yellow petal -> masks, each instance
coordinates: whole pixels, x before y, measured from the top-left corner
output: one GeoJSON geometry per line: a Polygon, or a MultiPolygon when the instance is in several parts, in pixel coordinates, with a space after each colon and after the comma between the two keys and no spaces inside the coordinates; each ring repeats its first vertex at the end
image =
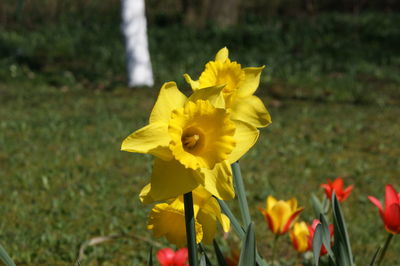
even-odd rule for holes
{"type": "Polygon", "coordinates": [[[217,200],[214,198],[209,198],[203,205],[201,210],[206,213],[210,214],[216,217],[222,226],[224,232],[228,232],[230,227],[230,222],[228,217],[221,213],[221,209],[219,204],[217,200]]]}
{"type": "Polygon", "coordinates": [[[206,244],[211,244],[214,238],[216,231],[216,220],[215,216],[205,212],[201,209],[196,218],[199,223],[201,224],[203,232],[203,235],[202,242],[206,244]]]}
{"type": "Polygon", "coordinates": [[[228,60],[229,52],[228,50],[225,46],[224,48],[220,49],[217,53],[215,57],[215,61],[219,61],[223,63],[224,62],[225,62],[227,58],[228,60]]]}
{"type": "Polygon", "coordinates": [[[186,82],[191,86],[192,90],[195,90],[193,91],[200,89],[200,84],[198,80],[196,81],[192,80],[190,76],[188,74],[184,74],[183,76],[186,82]]]}
{"type": "Polygon", "coordinates": [[[266,210],[268,213],[277,202],[277,199],[274,197],[270,195],[269,195],[266,200],[266,210]]]}
{"type": "MultiPolygon", "coordinates": [[[[181,247],[185,246],[186,242],[186,235],[184,214],[182,202],[180,207],[178,202],[174,201],[174,203],[169,205],[165,203],[155,205],[150,214],[147,228],[153,231],[154,236],[158,238],[158,237],[165,236],[168,240],[171,243],[181,247]],[[179,208],[175,208],[178,204],[179,208]]],[[[196,220],[195,224],[196,238],[196,242],[199,243],[202,239],[203,235],[202,226],[196,220]]]]}
{"type": "Polygon", "coordinates": [[[282,201],[278,201],[271,209],[269,212],[269,214],[273,221],[274,226],[274,230],[279,229],[274,233],[282,233],[285,226],[292,213],[290,209],[290,207],[286,202],[282,201]]]}
{"type": "Polygon", "coordinates": [[[168,134],[168,124],[160,122],[150,124],[136,131],[130,135],[122,142],[121,149],[122,151],[142,153],[151,154],[157,157],[161,158],[165,160],[170,160],[173,158],[171,152],[168,147],[169,146],[170,138],[168,134]]]}
{"type": "Polygon", "coordinates": [[[196,204],[202,206],[211,198],[212,198],[212,194],[201,185],[192,191],[193,195],[193,200],[195,205],[196,204]]]}
{"type": "Polygon", "coordinates": [[[224,200],[229,200],[234,198],[235,194],[233,186],[231,168],[228,161],[224,161],[221,163],[216,164],[214,168],[211,170],[204,168],[200,169],[200,176],[204,181],[203,185],[205,189],[218,198],[224,200]]]}
{"type": "Polygon", "coordinates": [[[296,243],[295,247],[298,252],[304,252],[308,250],[308,240],[310,232],[309,231],[307,226],[305,222],[296,222],[293,227],[293,228],[290,233],[290,237],[293,243],[296,243]]]}
{"type": "Polygon", "coordinates": [[[151,197],[150,193],[151,189],[151,183],[149,183],[142,189],[139,195],[140,199],[140,200],[142,203],[147,204],[155,202],[155,200],[151,197]]]}
{"type": "Polygon", "coordinates": [[[246,97],[252,95],[257,90],[258,86],[259,86],[261,73],[265,66],[261,66],[263,67],[253,67],[243,68],[243,70],[245,74],[244,80],[241,81],[238,88],[238,96],[241,97],[246,97]]]}
{"type": "Polygon", "coordinates": [[[270,115],[268,111],[261,100],[257,96],[252,95],[244,98],[239,98],[232,103],[232,111],[231,116],[233,120],[238,120],[243,121],[252,125],[258,128],[267,126],[271,123],[271,119],[270,115]]]}
{"type": "Polygon", "coordinates": [[[198,176],[194,170],[186,168],[176,160],[166,161],[155,158],[154,163],[151,179],[151,184],[150,189],[147,187],[144,188],[141,193],[141,199],[145,200],[148,204],[150,200],[157,201],[164,200],[177,197],[191,191],[196,188],[199,184],[198,176]]]}
{"type": "Polygon", "coordinates": [[[156,102],[151,113],[150,118],[150,123],[162,121],[168,123],[171,115],[172,110],[182,107],[186,101],[187,97],[179,91],[175,82],[168,82],[163,84],[156,102]]]}
{"type": "Polygon", "coordinates": [[[222,93],[224,86],[216,86],[212,87],[204,88],[194,91],[193,93],[189,98],[190,101],[195,102],[198,100],[208,100],[214,107],[219,108],[225,108],[225,103],[224,96],[222,93]]]}
{"type": "Polygon", "coordinates": [[[224,232],[229,232],[230,228],[230,221],[229,219],[225,214],[221,214],[221,218],[220,222],[222,226],[224,232]]]}
{"type": "Polygon", "coordinates": [[[297,199],[295,198],[292,198],[286,202],[288,203],[290,207],[292,212],[295,212],[297,209],[297,199]]]}
{"type": "Polygon", "coordinates": [[[234,121],[234,122],[236,126],[236,130],[235,133],[234,138],[236,142],[236,145],[232,152],[229,156],[228,160],[231,164],[237,161],[254,145],[257,140],[259,135],[259,131],[253,126],[247,123],[237,120],[234,121]]]}

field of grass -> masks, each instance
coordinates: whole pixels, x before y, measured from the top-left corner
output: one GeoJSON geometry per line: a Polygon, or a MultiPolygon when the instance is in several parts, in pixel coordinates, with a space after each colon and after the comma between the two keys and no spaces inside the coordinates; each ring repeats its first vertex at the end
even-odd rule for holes
{"type": "MultiPolygon", "coordinates": [[[[82,265],[141,265],[146,258],[149,244],[140,238],[148,238],[166,245],[163,240],[155,240],[145,228],[147,214],[152,206],[142,206],[138,199],[138,192],[148,180],[151,164],[151,157],[119,151],[121,140],[134,130],[145,125],[159,88],[130,90],[123,88],[107,91],[65,87],[58,88],[26,81],[0,84],[0,241],[9,252],[18,265],[70,265],[76,260],[79,247],[83,242],[96,236],[118,234],[130,236],[88,248],[82,265]]],[[[340,175],[345,179],[346,184],[355,184],[355,190],[343,205],[344,213],[350,228],[350,235],[357,265],[366,265],[378,245],[383,243],[386,234],[376,208],[366,199],[367,195],[374,195],[382,199],[385,183],[393,183],[399,190],[400,164],[400,126],[397,121],[400,114],[400,106],[371,104],[357,105],[340,102],[322,102],[293,99],[282,100],[270,97],[270,86],[264,86],[259,89],[259,93],[271,112],[274,123],[263,131],[257,145],[240,161],[247,188],[252,214],[257,226],[257,236],[262,254],[270,257],[272,238],[256,206],[263,206],[265,197],[270,194],[285,199],[294,196],[298,198],[301,206],[306,206],[300,218],[310,222],[314,216],[309,199],[310,193],[314,192],[323,197],[319,184],[340,175]]],[[[284,237],[281,241],[280,255],[283,265],[292,265],[296,255],[289,243],[288,237],[284,237]]],[[[400,265],[399,240],[396,236],[388,253],[385,265],[400,265]]]]}

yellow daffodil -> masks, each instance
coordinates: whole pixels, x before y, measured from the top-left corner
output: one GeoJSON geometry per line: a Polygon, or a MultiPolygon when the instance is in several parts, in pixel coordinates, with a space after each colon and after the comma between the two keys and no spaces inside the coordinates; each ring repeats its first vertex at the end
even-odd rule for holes
{"type": "Polygon", "coordinates": [[[304,252],[310,249],[309,242],[309,237],[310,233],[307,224],[304,222],[296,222],[290,232],[290,237],[292,241],[293,247],[299,252],[304,252]]]}
{"type": "MultiPolygon", "coordinates": [[[[186,234],[184,212],[184,205],[182,197],[178,197],[170,203],[163,203],[155,205],[150,214],[148,224],[148,229],[152,230],[156,238],[157,237],[165,236],[171,243],[181,247],[186,244],[186,234]]],[[[212,195],[202,187],[200,186],[193,191],[193,195],[195,220],[196,242],[202,242],[207,244],[211,244],[216,232],[217,224],[217,220],[222,225],[222,229],[226,232],[229,232],[230,223],[228,217],[222,214],[218,203],[212,195]]]]}
{"type": "Polygon", "coordinates": [[[266,202],[266,209],[259,208],[264,216],[267,223],[270,229],[273,233],[278,235],[286,233],[290,228],[292,224],[297,217],[304,208],[297,208],[297,199],[293,198],[287,201],[278,200],[272,196],[268,196],[266,202]]]}
{"type": "Polygon", "coordinates": [[[269,113],[260,99],[253,95],[258,87],[260,82],[260,76],[264,66],[260,67],[254,67],[242,68],[240,64],[231,61],[228,56],[229,54],[228,50],[225,46],[215,55],[215,60],[207,63],[204,70],[197,81],[192,80],[188,74],[184,75],[185,80],[188,82],[194,91],[213,86],[219,86],[224,85],[223,92],[226,108],[232,108],[232,119],[244,121],[258,128],[267,126],[272,122],[269,113]]]}
{"type": "Polygon", "coordinates": [[[232,199],[234,194],[230,164],[236,161],[253,146],[258,137],[259,132],[255,127],[242,121],[232,120],[230,110],[225,108],[225,103],[222,93],[222,87],[211,87],[195,92],[188,98],[178,90],[175,82],[168,82],[163,85],[151,114],[148,125],[134,132],[123,141],[121,150],[132,152],[152,154],[155,158],[150,184],[141,191],[141,198],[146,203],[173,198],[191,191],[200,185],[214,195],[222,199],[232,199]]]}

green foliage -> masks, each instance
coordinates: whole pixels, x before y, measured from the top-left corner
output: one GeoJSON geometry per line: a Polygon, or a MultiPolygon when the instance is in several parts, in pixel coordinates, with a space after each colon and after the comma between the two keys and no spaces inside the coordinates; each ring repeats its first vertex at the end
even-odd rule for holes
{"type": "Polygon", "coordinates": [[[338,199],[333,191],[332,200],[333,223],[334,227],[334,235],[335,243],[333,247],[334,252],[335,256],[335,260],[338,265],[349,266],[354,265],[353,258],[348,231],[342,211],[338,199]]]}
{"type": "Polygon", "coordinates": [[[6,251],[0,243],[0,261],[1,261],[7,266],[15,266],[15,264],[6,251]]]}
{"type": "MultiPolygon", "coordinates": [[[[157,86],[166,81],[175,80],[182,87],[187,87],[182,78],[182,73],[188,73],[195,77],[199,75],[205,63],[214,56],[217,50],[225,46],[230,49],[232,59],[237,60],[244,66],[267,65],[262,80],[262,87],[267,87],[270,94],[280,98],[312,99],[316,101],[333,101],[363,103],[399,103],[400,96],[398,88],[400,81],[398,74],[400,47],[400,30],[396,25],[400,24],[400,16],[396,14],[367,13],[358,15],[324,14],[314,17],[273,17],[262,22],[246,23],[233,28],[222,30],[211,26],[204,30],[197,30],[177,24],[150,25],[148,30],[151,55],[157,86]]],[[[120,31],[120,20],[117,18],[104,21],[100,19],[88,19],[84,16],[73,15],[31,30],[21,27],[0,28],[0,79],[9,81],[25,79],[33,82],[60,87],[65,86],[77,86],[94,89],[111,89],[126,85],[124,49],[124,41],[120,31]]]]}
{"type": "Polygon", "coordinates": [[[152,250],[152,246],[149,247],[148,258],[147,260],[148,264],[146,265],[150,266],[153,266],[153,259],[152,250]]]}
{"type": "Polygon", "coordinates": [[[216,256],[218,264],[218,266],[227,266],[225,259],[225,258],[222,253],[216,240],[214,240],[213,243],[214,249],[216,256]]]}
{"type": "Polygon", "coordinates": [[[243,243],[240,255],[239,266],[251,266],[256,265],[256,242],[254,228],[254,223],[251,222],[247,227],[246,232],[246,236],[243,242],[243,243]]]}

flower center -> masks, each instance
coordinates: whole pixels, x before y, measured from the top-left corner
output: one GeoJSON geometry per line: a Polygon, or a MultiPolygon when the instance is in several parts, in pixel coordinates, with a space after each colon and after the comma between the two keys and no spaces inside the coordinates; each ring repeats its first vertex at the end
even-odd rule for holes
{"type": "Polygon", "coordinates": [[[183,136],[182,138],[182,142],[185,149],[186,150],[190,150],[196,146],[197,142],[199,139],[199,135],[195,134],[196,135],[188,136],[183,136]]]}
{"type": "Polygon", "coordinates": [[[181,139],[182,145],[185,151],[193,154],[199,151],[200,151],[203,146],[204,142],[204,136],[199,130],[199,129],[192,127],[186,128],[183,132],[181,139]]]}

